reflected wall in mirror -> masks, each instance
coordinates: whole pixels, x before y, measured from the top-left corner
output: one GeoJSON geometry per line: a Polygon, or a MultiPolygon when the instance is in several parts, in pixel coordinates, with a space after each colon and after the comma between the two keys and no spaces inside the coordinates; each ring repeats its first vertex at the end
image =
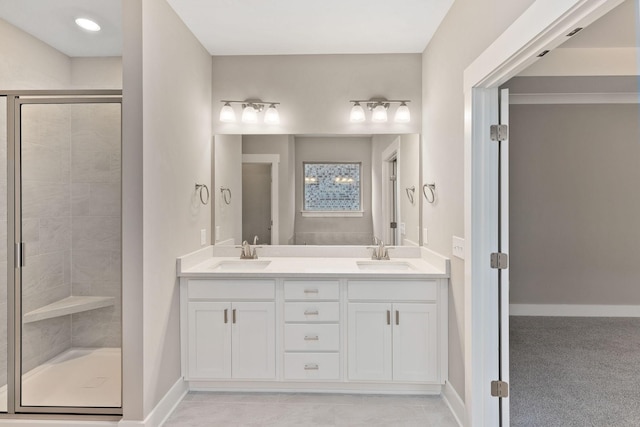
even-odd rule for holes
{"type": "Polygon", "coordinates": [[[213,218],[214,240],[216,245],[238,245],[245,240],[252,243],[257,235],[257,244],[324,245],[369,245],[374,243],[374,236],[389,245],[419,245],[420,215],[419,178],[420,162],[419,135],[415,134],[397,135],[338,136],[250,135],[215,135],[214,140],[214,213],[213,218]],[[330,201],[321,209],[305,209],[305,180],[308,185],[318,178],[309,171],[322,171],[326,183],[333,179],[335,185],[326,184],[313,193],[314,197],[324,197],[330,201]],[[349,197],[360,197],[360,209],[353,209],[358,204],[345,201],[349,197]],[[308,167],[305,176],[305,165],[324,164],[321,169],[308,167]],[[358,185],[360,189],[342,187],[358,185]],[[354,164],[360,165],[355,173],[354,164]],[[337,206],[334,210],[325,206],[337,206]],[[232,196],[225,197],[225,191],[232,196]]]}

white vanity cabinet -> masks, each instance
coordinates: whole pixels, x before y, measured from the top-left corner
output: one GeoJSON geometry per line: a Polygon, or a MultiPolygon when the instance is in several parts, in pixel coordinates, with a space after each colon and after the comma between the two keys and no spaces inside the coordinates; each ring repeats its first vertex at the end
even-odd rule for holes
{"type": "Polygon", "coordinates": [[[382,263],[373,265],[381,271],[358,268],[360,259],[311,257],[287,259],[273,258],[263,260],[262,269],[235,272],[215,269],[224,262],[234,266],[237,260],[216,259],[195,264],[180,276],[181,310],[182,372],[191,390],[248,390],[263,391],[397,393],[440,394],[447,378],[447,296],[449,268],[444,262],[438,271],[416,257],[401,262],[414,267],[399,273],[382,263]]]}
{"type": "Polygon", "coordinates": [[[190,280],[187,286],[187,379],[274,379],[276,363],[275,330],[275,281],[268,280],[190,280]],[[262,299],[271,301],[253,301],[262,299]]]}
{"type": "Polygon", "coordinates": [[[438,333],[440,321],[438,307],[439,288],[437,281],[426,281],[348,281],[348,375],[350,381],[391,381],[435,383],[440,381],[439,356],[441,335],[438,333]]]}

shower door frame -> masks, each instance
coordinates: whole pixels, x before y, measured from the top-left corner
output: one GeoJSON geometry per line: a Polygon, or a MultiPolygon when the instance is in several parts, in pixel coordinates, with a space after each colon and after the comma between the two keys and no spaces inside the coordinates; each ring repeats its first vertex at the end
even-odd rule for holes
{"type": "MultiPolygon", "coordinates": [[[[122,104],[122,90],[31,90],[29,91],[1,91],[0,96],[6,96],[7,125],[7,308],[7,413],[0,414],[0,418],[31,418],[40,414],[63,419],[78,419],[78,415],[85,419],[95,419],[99,420],[120,419],[122,414],[122,388],[120,392],[121,400],[119,407],[28,406],[21,405],[22,381],[22,276],[23,257],[22,250],[22,204],[21,181],[22,166],[21,149],[21,118],[20,109],[22,105],[55,104],[122,104]]],[[[120,375],[122,379],[122,352],[120,375]]],[[[120,126],[122,127],[122,107],[120,126]]],[[[121,317],[121,337],[122,335],[122,315],[121,317]]]]}

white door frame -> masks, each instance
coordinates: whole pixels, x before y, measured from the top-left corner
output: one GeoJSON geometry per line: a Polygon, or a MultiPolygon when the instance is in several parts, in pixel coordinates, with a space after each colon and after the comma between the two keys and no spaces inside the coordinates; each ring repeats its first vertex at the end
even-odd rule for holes
{"type": "Polygon", "coordinates": [[[389,208],[391,205],[389,198],[391,184],[390,183],[389,163],[395,159],[397,163],[396,166],[396,180],[392,183],[396,188],[395,194],[396,200],[396,221],[399,222],[401,212],[399,190],[398,184],[399,180],[398,173],[401,169],[401,160],[400,151],[401,147],[400,140],[400,135],[382,152],[381,159],[382,174],[381,177],[382,181],[381,186],[382,192],[381,196],[382,208],[382,225],[383,235],[379,238],[386,241],[386,243],[391,244],[391,237],[394,232],[397,239],[395,239],[397,246],[403,245],[400,240],[401,236],[397,227],[395,230],[390,229],[390,225],[391,213],[389,208]]]}
{"type": "Polygon", "coordinates": [[[556,47],[566,40],[566,34],[577,27],[585,27],[624,1],[622,0],[537,0],[465,70],[463,86],[465,103],[464,146],[465,187],[464,191],[465,255],[465,346],[465,386],[466,426],[499,426],[497,398],[492,398],[489,393],[490,381],[497,378],[498,359],[497,340],[497,274],[489,267],[489,255],[497,246],[498,189],[497,184],[497,146],[489,140],[489,126],[496,123],[498,115],[498,87],[536,61],[539,53],[556,47]]]}
{"type": "Polygon", "coordinates": [[[271,164],[271,217],[272,221],[271,236],[271,245],[279,245],[279,178],[279,169],[280,155],[276,154],[242,154],[242,163],[254,163],[271,164]]]}

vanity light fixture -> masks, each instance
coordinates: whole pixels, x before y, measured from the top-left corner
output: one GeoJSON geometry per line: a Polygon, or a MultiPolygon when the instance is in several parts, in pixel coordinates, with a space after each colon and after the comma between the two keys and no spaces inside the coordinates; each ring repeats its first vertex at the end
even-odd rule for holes
{"type": "Polygon", "coordinates": [[[366,104],[368,110],[372,111],[371,121],[377,123],[382,123],[387,122],[388,118],[387,112],[391,104],[396,103],[400,105],[396,111],[394,118],[394,122],[399,123],[408,123],[410,120],[410,112],[408,107],[406,104],[411,100],[389,100],[382,98],[374,98],[367,100],[351,100],[350,102],[354,104],[351,110],[350,117],[350,121],[356,123],[365,121],[366,118],[364,110],[360,103],[366,104]]]}
{"type": "Polygon", "coordinates": [[[95,32],[100,31],[101,28],[99,24],[92,20],[87,18],[77,18],[76,20],[75,18],[75,23],[80,27],[88,31],[95,32]]]}
{"type": "Polygon", "coordinates": [[[279,113],[275,106],[281,104],[278,102],[268,102],[257,99],[250,99],[244,101],[222,100],[220,101],[224,104],[220,112],[220,121],[228,123],[234,123],[236,120],[236,114],[231,104],[241,104],[242,108],[241,121],[244,123],[258,123],[258,114],[262,112],[265,108],[265,105],[269,105],[264,114],[264,123],[269,124],[279,124],[280,122],[279,113]]]}

